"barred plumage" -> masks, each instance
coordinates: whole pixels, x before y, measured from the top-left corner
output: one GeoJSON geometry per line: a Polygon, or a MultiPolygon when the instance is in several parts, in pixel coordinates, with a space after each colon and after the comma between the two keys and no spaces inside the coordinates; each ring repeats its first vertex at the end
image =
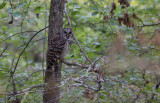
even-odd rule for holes
{"type": "Polygon", "coordinates": [[[50,40],[50,41],[48,45],[47,56],[47,64],[48,68],[52,68],[53,65],[56,66],[55,62],[59,59],[64,59],[64,57],[67,53],[69,49],[72,44],[73,40],[72,30],[69,28],[64,28],[62,32],[53,36],[50,40]]]}

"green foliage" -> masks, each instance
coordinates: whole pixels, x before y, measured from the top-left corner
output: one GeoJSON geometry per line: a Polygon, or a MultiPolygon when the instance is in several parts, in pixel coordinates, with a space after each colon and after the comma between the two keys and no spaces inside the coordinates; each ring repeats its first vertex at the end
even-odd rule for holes
{"type": "Polygon", "coordinates": [[[36,8],[35,6],[34,12],[36,13],[40,13],[41,6],[37,6],[36,8]]]}
{"type": "Polygon", "coordinates": [[[4,8],[6,6],[6,2],[4,2],[0,4],[0,9],[4,8]]]}
{"type": "MultiPolygon", "coordinates": [[[[160,53],[159,51],[160,47],[160,32],[159,25],[139,27],[140,26],[158,23],[160,22],[159,14],[160,0],[128,0],[131,6],[121,10],[121,5],[115,0],[116,8],[113,15],[111,11],[113,1],[109,0],[68,0],[67,6],[67,10],[70,17],[72,26],[79,42],[89,58],[91,59],[93,63],[100,58],[102,58],[96,63],[96,67],[94,70],[99,70],[101,83],[102,86],[100,91],[96,91],[99,85],[97,81],[98,73],[96,72],[89,72],[85,69],[77,67],[63,65],[62,71],[61,88],[61,97],[60,99],[61,103],[96,103],[99,101],[102,103],[121,103],[132,102],[143,103],[145,102],[160,103],[160,87],[155,88],[159,81],[160,71],[160,61],[159,57],[160,53]],[[124,18],[124,13],[128,13],[130,20],[135,26],[133,27],[123,23],[119,25],[118,17],[124,18]],[[139,19],[132,18],[134,13],[139,19]],[[108,18],[104,20],[106,14],[108,18]]],[[[14,96],[5,94],[12,93],[14,89],[13,82],[14,80],[16,91],[21,91],[34,85],[43,84],[44,72],[46,65],[44,61],[46,60],[45,55],[47,48],[47,34],[48,30],[43,31],[33,38],[26,50],[22,55],[19,61],[15,72],[13,76],[13,81],[10,77],[15,68],[19,55],[35,32],[45,27],[45,22],[48,26],[49,11],[50,1],[48,0],[25,0],[13,0],[12,4],[8,1],[0,3],[0,78],[0,102],[8,102],[16,99],[14,96]],[[10,37],[6,41],[6,37],[10,37]],[[47,7],[45,5],[45,1],[46,1],[47,7]]],[[[17,97],[23,103],[37,103],[42,102],[43,88],[34,88],[21,94],[17,97]]],[[[74,43],[71,48],[65,59],[71,62],[75,62],[84,65],[88,65],[89,64],[83,54],[80,50],[76,43],[74,43]]],[[[64,27],[68,27],[68,22],[64,14],[64,27]]]]}

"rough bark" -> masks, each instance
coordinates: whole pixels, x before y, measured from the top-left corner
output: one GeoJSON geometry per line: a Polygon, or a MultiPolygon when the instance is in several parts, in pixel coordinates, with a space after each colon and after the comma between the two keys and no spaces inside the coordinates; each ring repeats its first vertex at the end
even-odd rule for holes
{"type": "MultiPolygon", "coordinates": [[[[55,64],[58,66],[54,66],[51,68],[46,68],[45,77],[45,82],[46,84],[44,90],[43,99],[43,103],[58,103],[60,98],[60,87],[59,87],[61,79],[61,67],[62,63],[57,60],[55,64]]],[[[50,38],[56,34],[56,33],[60,33],[61,30],[62,32],[63,26],[63,16],[64,4],[64,0],[51,0],[50,8],[49,23],[48,41],[48,43],[50,42],[50,38]]]]}

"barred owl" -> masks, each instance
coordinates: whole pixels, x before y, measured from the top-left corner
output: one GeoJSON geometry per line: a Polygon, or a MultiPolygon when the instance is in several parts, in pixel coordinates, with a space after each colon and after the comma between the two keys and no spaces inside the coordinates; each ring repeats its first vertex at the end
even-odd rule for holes
{"type": "Polygon", "coordinates": [[[63,60],[65,55],[66,55],[69,49],[73,42],[73,38],[72,31],[70,28],[64,28],[61,33],[57,34],[52,37],[51,38],[48,45],[47,56],[47,64],[48,68],[50,68],[54,65],[55,61],[59,60],[57,59],[63,60]]]}

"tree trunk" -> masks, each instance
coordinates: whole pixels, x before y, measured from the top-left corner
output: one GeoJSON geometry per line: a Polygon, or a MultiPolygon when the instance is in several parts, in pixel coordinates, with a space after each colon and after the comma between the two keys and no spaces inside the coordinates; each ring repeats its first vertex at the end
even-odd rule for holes
{"type": "MultiPolygon", "coordinates": [[[[50,68],[47,66],[45,74],[45,82],[46,84],[44,89],[43,100],[44,103],[58,103],[60,98],[60,89],[59,85],[60,87],[61,71],[61,67],[62,63],[57,60],[56,63],[57,66],[52,66],[54,67],[50,68]]],[[[51,0],[50,11],[49,20],[49,24],[48,41],[48,48],[49,46],[50,38],[56,34],[56,33],[60,33],[62,31],[63,27],[63,16],[64,4],[64,0],[51,0]]]]}

